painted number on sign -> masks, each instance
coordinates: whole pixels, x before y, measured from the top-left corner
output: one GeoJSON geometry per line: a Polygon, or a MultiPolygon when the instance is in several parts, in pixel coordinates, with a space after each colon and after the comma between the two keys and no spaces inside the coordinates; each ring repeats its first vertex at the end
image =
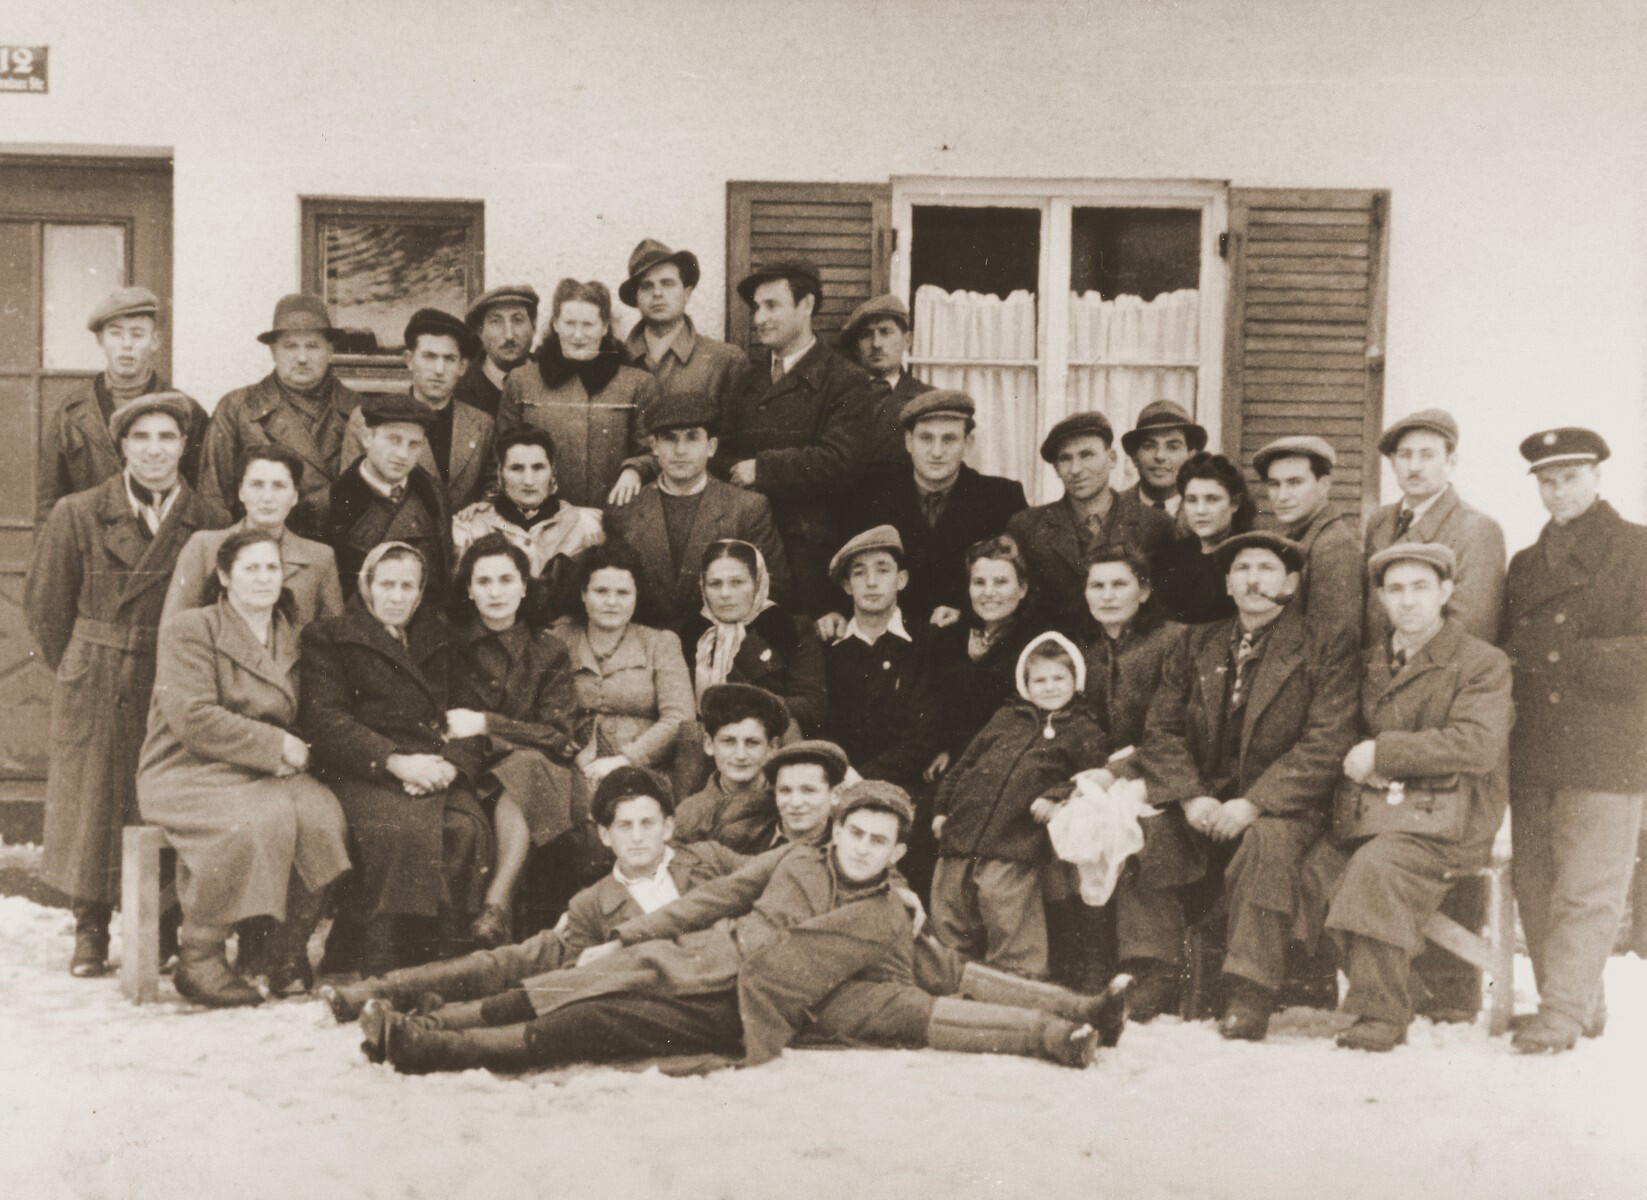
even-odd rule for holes
{"type": "Polygon", "coordinates": [[[47,91],[47,46],[32,47],[0,45],[0,92],[22,92],[43,93],[47,91]]]}

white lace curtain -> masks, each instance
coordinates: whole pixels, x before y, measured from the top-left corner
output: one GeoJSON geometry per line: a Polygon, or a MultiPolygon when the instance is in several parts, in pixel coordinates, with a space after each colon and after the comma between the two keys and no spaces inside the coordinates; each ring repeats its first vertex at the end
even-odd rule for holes
{"type": "Polygon", "coordinates": [[[915,293],[913,357],[979,360],[990,365],[965,366],[936,364],[917,369],[924,379],[939,388],[963,390],[975,400],[980,431],[972,464],[980,471],[1026,480],[1036,452],[1036,414],[1038,409],[1037,300],[1030,291],[1015,291],[1006,297],[962,291],[952,293],[934,285],[921,285],[915,293]],[[1024,366],[999,365],[1016,361],[1024,366]]]}

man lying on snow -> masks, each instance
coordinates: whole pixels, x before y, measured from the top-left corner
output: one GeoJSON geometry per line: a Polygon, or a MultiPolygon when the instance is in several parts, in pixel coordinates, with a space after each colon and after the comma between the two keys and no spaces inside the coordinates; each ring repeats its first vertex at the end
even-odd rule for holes
{"type": "MultiPolygon", "coordinates": [[[[619,924],[612,941],[582,953],[579,966],[538,976],[519,989],[467,1008],[489,1024],[452,1029],[446,1009],[424,1016],[396,1013],[383,1001],[370,1001],[361,1017],[367,1055],[409,1073],[473,1068],[516,1069],[690,1054],[739,1055],[751,1066],[773,1058],[800,1033],[835,1042],[1023,1054],[1081,1068],[1091,1063],[1100,1041],[1113,1045],[1125,1020],[1125,979],[1100,996],[1086,996],[967,963],[923,941],[923,954],[949,955],[953,995],[934,995],[916,981],[917,942],[909,913],[893,888],[892,868],[904,852],[914,809],[905,791],[882,781],[863,781],[840,789],[830,845],[781,847],[655,911],[619,924]]],[[[668,791],[638,769],[605,791],[596,805],[611,826],[637,807],[662,807],[668,791]]]]}

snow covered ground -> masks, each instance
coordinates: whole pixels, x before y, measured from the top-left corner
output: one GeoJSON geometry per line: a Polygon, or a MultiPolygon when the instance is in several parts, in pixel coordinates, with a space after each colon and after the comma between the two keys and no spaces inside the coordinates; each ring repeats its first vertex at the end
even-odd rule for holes
{"type": "Polygon", "coordinates": [[[1415,1025],[1410,1045],[1384,1057],[1335,1050],[1333,1015],[1295,1010],[1279,1017],[1264,1045],[1224,1044],[1210,1026],[1167,1019],[1128,1031],[1120,1046],[1085,1073],[1018,1059],[922,1052],[798,1051],[759,1069],[680,1079],[602,1069],[511,1079],[480,1073],[405,1079],[360,1057],[356,1035],[311,1001],[220,1013],[187,1009],[164,983],[162,1003],[137,1009],[122,1000],[116,980],[77,981],[66,974],[73,922],[65,911],[0,897],[0,1198],[437,1197],[513,1200],[517,1197],[849,1197],[853,1200],[938,1197],[1335,1197],[1613,1198],[1647,1196],[1647,963],[1614,958],[1607,977],[1612,1021],[1605,1037],[1560,1058],[1524,1059],[1480,1030],[1415,1025]]]}

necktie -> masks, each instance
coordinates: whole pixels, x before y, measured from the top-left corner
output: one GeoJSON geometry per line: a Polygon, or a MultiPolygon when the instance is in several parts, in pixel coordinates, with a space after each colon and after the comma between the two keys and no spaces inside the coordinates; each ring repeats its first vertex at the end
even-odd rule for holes
{"type": "Polygon", "coordinates": [[[392,504],[398,506],[403,502],[406,492],[406,488],[404,484],[396,484],[390,490],[389,498],[392,504]]]}
{"type": "Polygon", "coordinates": [[[1412,526],[1414,515],[1411,509],[1404,507],[1398,511],[1395,526],[1395,537],[1398,542],[1412,526]]]}
{"type": "Polygon", "coordinates": [[[1255,655],[1255,639],[1252,631],[1244,631],[1235,653],[1235,675],[1230,694],[1230,707],[1234,709],[1239,707],[1243,700],[1250,664],[1255,655]]]}
{"type": "Polygon", "coordinates": [[[774,384],[778,383],[784,375],[784,360],[779,356],[774,355],[771,361],[771,379],[774,384]]]}
{"type": "Polygon", "coordinates": [[[1398,648],[1394,648],[1391,658],[1394,671],[1398,672],[1404,668],[1407,660],[1407,653],[1404,649],[1398,648]]]}
{"type": "Polygon", "coordinates": [[[946,494],[941,492],[931,492],[922,494],[923,515],[928,528],[935,528],[942,515],[946,494]]]}

